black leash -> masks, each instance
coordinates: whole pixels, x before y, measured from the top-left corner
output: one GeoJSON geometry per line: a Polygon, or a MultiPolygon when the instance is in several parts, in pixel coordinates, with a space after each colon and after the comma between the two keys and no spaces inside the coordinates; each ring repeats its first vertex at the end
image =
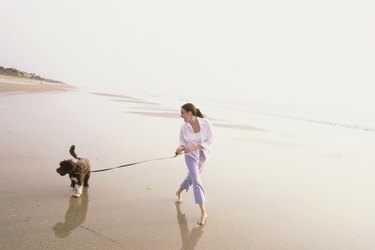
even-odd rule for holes
{"type": "Polygon", "coordinates": [[[163,160],[170,159],[177,157],[178,156],[177,154],[171,157],[159,158],[146,160],[132,163],[122,165],[115,167],[110,168],[102,169],[91,171],[90,171],[91,173],[102,172],[125,167],[135,165],[142,163],[153,161],[163,160]]]}

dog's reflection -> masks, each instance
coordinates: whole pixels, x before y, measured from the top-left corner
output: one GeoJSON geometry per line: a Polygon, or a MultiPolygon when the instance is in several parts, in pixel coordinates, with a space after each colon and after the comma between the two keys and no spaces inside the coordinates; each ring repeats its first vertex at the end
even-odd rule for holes
{"type": "Polygon", "coordinates": [[[203,230],[202,230],[204,226],[202,226],[194,227],[190,232],[188,225],[186,217],[186,215],[181,212],[180,203],[175,203],[176,205],[177,214],[177,218],[180,229],[182,243],[182,247],[181,249],[185,250],[190,249],[194,249],[203,234],[203,230]]]}
{"type": "Polygon", "coordinates": [[[56,237],[63,238],[69,236],[71,231],[72,231],[82,224],[85,220],[88,207],[88,201],[89,201],[87,188],[83,188],[82,194],[80,198],[71,197],[69,201],[69,206],[67,211],[65,215],[65,221],[56,223],[56,224],[53,228],[56,237]]]}

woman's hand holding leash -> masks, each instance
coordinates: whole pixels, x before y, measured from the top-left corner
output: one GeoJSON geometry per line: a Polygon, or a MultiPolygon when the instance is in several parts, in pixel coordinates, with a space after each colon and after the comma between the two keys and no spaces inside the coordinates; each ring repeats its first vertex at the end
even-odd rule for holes
{"type": "Polygon", "coordinates": [[[185,151],[185,147],[182,145],[180,145],[176,150],[175,152],[176,156],[181,154],[185,151]]]}

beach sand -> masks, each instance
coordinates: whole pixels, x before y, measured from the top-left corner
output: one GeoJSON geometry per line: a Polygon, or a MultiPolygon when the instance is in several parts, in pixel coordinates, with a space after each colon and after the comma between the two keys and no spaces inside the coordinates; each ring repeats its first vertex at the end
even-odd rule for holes
{"type": "Polygon", "coordinates": [[[0,93],[8,93],[21,92],[26,93],[35,92],[58,91],[62,91],[74,88],[73,86],[65,84],[55,83],[33,79],[20,78],[18,77],[0,75],[0,93]]]}
{"type": "Polygon", "coordinates": [[[208,198],[207,206],[208,218],[205,226],[198,226],[199,212],[191,191],[184,193],[184,202],[178,207],[175,203],[175,192],[187,172],[182,156],[166,160],[154,161],[105,172],[92,174],[89,187],[80,198],[72,198],[68,177],[61,177],[55,171],[60,161],[71,158],[68,152],[70,145],[75,144],[77,155],[91,159],[93,170],[112,167],[143,160],[172,156],[178,144],[178,133],[182,121],[179,115],[179,107],[174,108],[165,106],[161,103],[127,96],[90,92],[53,86],[47,86],[51,91],[19,83],[1,83],[0,88],[0,113],[1,117],[0,136],[0,249],[375,249],[375,191],[373,162],[368,154],[357,152],[354,148],[361,147],[360,141],[353,148],[353,155],[334,148],[318,147],[303,140],[251,124],[241,124],[213,118],[215,136],[212,157],[201,175],[208,198]]]}

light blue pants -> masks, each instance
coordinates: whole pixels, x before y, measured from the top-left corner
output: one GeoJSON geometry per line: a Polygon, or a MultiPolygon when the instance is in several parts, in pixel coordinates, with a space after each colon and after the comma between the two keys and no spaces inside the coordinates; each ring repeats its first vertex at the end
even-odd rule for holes
{"type": "Polygon", "coordinates": [[[185,155],[185,161],[188,168],[189,172],[187,176],[181,184],[180,187],[185,190],[188,191],[190,186],[192,185],[193,186],[194,196],[196,204],[201,204],[207,201],[205,194],[202,184],[200,176],[200,173],[202,170],[206,159],[203,152],[200,152],[200,158],[199,162],[195,159],[189,155],[185,155]]]}

